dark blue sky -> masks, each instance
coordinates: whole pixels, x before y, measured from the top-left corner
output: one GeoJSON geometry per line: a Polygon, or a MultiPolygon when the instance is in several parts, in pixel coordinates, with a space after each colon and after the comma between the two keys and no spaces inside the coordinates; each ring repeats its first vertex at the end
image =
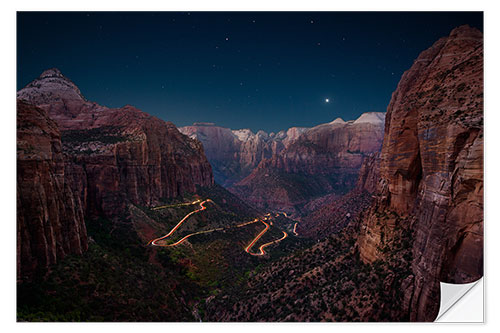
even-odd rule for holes
{"type": "Polygon", "coordinates": [[[224,127],[274,131],[294,126],[311,126],[341,117],[347,120],[357,118],[361,113],[369,111],[384,111],[403,72],[409,68],[418,54],[459,25],[468,24],[483,30],[483,13],[447,12],[422,13],[342,12],[209,12],[104,13],[60,12],[22,13],[17,15],[18,89],[22,88],[47,68],[56,67],[77,84],[88,99],[112,108],[130,104],[181,127],[196,122],[214,122],[224,127]]]}

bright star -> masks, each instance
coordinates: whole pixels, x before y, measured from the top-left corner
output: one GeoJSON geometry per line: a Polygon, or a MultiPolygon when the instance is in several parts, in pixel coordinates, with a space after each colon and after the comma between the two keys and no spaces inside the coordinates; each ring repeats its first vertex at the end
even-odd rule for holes
{"type": "Polygon", "coordinates": [[[325,101],[327,103],[329,103],[329,98],[326,98],[325,101]]]}

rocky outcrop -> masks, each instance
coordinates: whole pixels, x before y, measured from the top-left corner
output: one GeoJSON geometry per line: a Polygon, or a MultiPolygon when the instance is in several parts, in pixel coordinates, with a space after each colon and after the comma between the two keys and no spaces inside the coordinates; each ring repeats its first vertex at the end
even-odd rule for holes
{"type": "Polygon", "coordinates": [[[480,278],[483,272],[483,37],[481,31],[465,26],[453,30],[449,36],[441,39],[428,49],[421,53],[413,65],[402,77],[388,107],[376,202],[363,224],[358,242],[361,258],[366,262],[384,258],[383,245],[392,242],[393,231],[398,224],[407,225],[413,229],[412,246],[413,257],[412,274],[404,282],[404,304],[410,320],[425,321],[434,320],[439,310],[439,281],[454,283],[468,283],[480,278]]]}
{"type": "Polygon", "coordinates": [[[18,100],[17,105],[17,277],[19,281],[31,278],[36,273],[41,273],[50,266],[70,254],[80,254],[87,249],[87,236],[82,207],[79,196],[74,194],[69,184],[71,181],[65,171],[65,163],[63,155],[60,132],[55,122],[49,118],[45,111],[18,100]]]}
{"type": "Polygon", "coordinates": [[[213,168],[215,180],[222,185],[229,186],[249,175],[251,171],[255,169],[263,159],[267,159],[280,152],[291,142],[308,128],[293,127],[286,131],[281,131],[277,133],[268,133],[261,131],[254,133],[249,129],[232,130],[228,128],[220,127],[212,123],[196,123],[191,126],[187,126],[179,128],[180,131],[191,138],[196,139],[202,142],[207,157],[213,168]]]}
{"type": "Polygon", "coordinates": [[[207,186],[214,184],[211,167],[206,158],[201,143],[182,135],[173,124],[147,114],[131,106],[125,106],[121,108],[107,108],[85,100],[76,86],[56,69],[46,71],[37,79],[18,92],[18,98],[25,100],[48,112],[50,118],[54,119],[61,130],[63,150],[67,157],[66,174],[73,180],[72,187],[79,194],[87,215],[92,216],[101,215],[110,217],[122,214],[129,203],[148,206],[158,203],[161,199],[178,196],[186,192],[196,192],[196,185],[207,186]]]}
{"type": "Polygon", "coordinates": [[[383,138],[384,119],[383,114],[374,112],[361,115],[356,121],[345,122],[339,118],[330,123],[319,125],[304,132],[293,141],[280,153],[267,160],[263,160],[258,167],[247,177],[231,188],[234,192],[245,198],[258,207],[276,210],[287,210],[291,213],[300,213],[300,206],[308,202],[313,198],[331,193],[344,194],[355,186],[359,170],[365,157],[380,150],[383,138]]]}

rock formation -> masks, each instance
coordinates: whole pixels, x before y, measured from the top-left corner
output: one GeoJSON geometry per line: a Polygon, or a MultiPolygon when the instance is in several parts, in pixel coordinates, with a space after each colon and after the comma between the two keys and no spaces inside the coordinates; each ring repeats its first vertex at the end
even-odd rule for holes
{"type": "Polygon", "coordinates": [[[370,193],[374,193],[377,189],[377,185],[380,177],[380,155],[378,152],[370,155],[365,158],[359,172],[358,179],[356,186],[357,190],[364,190],[370,193]]]}
{"type": "Polygon", "coordinates": [[[54,121],[50,119],[45,111],[18,100],[17,105],[17,277],[21,280],[32,277],[36,273],[42,273],[48,267],[69,254],[80,254],[87,249],[87,236],[82,207],[79,196],[74,194],[69,185],[69,180],[65,171],[65,164],[62,149],[60,132],[54,121]]]}
{"type": "Polygon", "coordinates": [[[23,99],[48,112],[50,118],[54,119],[61,130],[63,150],[67,156],[66,173],[72,180],[72,187],[79,194],[84,205],[86,214],[90,216],[102,215],[110,217],[123,213],[128,203],[148,206],[156,204],[163,198],[178,196],[185,192],[196,192],[196,185],[208,186],[214,183],[210,165],[207,161],[200,143],[181,134],[173,124],[149,115],[131,106],[125,106],[121,108],[108,108],[85,100],[76,86],[56,69],[46,71],[37,79],[18,92],[18,98],[23,99]]]}
{"type": "Polygon", "coordinates": [[[384,118],[382,113],[371,112],[363,114],[355,121],[346,122],[339,118],[329,123],[319,125],[304,132],[288,145],[283,151],[269,159],[263,160],[255,170],[247,177],[232,187],[233,191],[246,198],[257,207],[268,208],[275,210],[286,210],[291,213],[301,211],[300,206],[305,204],[313,198],[331,193],[344,194],[355,186],[359,170],[365,156],[380,150],[383,138],[384,118]]]}
{"type": "Polygon", "coordinates": [[[205,153],[213,168],[215,180],[223,186],[229,186],[249,175],[252,170],[256,168],[263,159],[267,159],[278,153],[308,128],[294,127],[287,130],[269,134],[263,131],[259,131],[255,134],[249,129],[232,130],[228,128],[216,126],[212,123],[196,123],[191,126],[187,126],[179,128],[180,131],[191,138],[200,140],[204,147],[205,153]]]}
{"type": "Polygon", "coordinates": [[[384,253],[379,249],[393,241],[395,228],[399,225],[413,229],[413,252],[412,273],[405,281],[403,287],[405,308],[411,320],[424,321],[434,320],[439,310],[439,281],[451,283],[468,283],[482,277],[483,239],[483,36],[479,30],[464,25],[453,30],[448,37],[440,39],[428,49],[421,53],[413,65],[402,77],[388,107],[385,128],[385,134],[380,163],[380,179],[378,183],[377,198],[362,226],[358,242],[361,258],[366,262],[384,258],[384,253]]]}
{"type": "Polygon", "coordinates": [[[196,185],[207,186],[214,184],[211,167],[205,156],[200,142],[189,138],[180,133],[173,124],[151,116],[131,106],[113,109],[85,100],[76,85],[66,78],[56,68],[46,71],[37,79],[18,92],[17,184],[18,262],[18,279],[26,279],[55,263],[69,253],[81,253],[87,249],[87,235],[83,217],[101,216],[111,218],[126,215],[128,204],[150,206],[170,197],[181,195],[185,192],[196,192],[196,185]]]}

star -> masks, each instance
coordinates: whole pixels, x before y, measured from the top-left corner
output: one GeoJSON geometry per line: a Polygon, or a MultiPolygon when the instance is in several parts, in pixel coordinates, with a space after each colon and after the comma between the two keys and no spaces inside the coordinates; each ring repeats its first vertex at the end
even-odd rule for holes
{"type": "Polygon", "coordinates": [[[226,37],[225,40],[228,41],[229,39],[229,37],[226,37]]]}
{"type": "Polygon", "coordinates": [[[327,103],[331,102],[330,101],[329,98],[326,98],[325,101],[327,103]]]}

